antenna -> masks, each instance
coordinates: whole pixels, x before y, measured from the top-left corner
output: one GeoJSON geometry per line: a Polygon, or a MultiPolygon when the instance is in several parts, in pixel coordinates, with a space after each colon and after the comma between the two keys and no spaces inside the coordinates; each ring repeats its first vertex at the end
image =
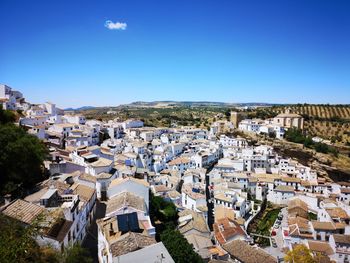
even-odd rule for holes
{"type": "Polygon", "coordinates": [[[156,257],[159,258],[160,258],[160,263],[161,263],[164,261],[162,260],[166,258],[164,257],[163,253],[162,253],[158,256],[156,257]]]}

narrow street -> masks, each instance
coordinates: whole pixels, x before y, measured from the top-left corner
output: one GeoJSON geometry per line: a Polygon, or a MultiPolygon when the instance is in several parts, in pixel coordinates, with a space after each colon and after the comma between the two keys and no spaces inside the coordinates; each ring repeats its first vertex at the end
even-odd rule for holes
{"type": "Polygon", "coordinates": [[[212,165],[207,169],[206,178],[206,197],[208,212],[208,218],[207,223],[209,227],[210,231],[213,231],[213,223],[215,222],[214,217],[214,203],[211,202],[211,198],[209,189],[210,183],[210,178],[208,174],[208,173],[213,169],[214,165],[212,165]]]}
{"type": "Polygon", "coordinates": [[[82,244],[82,248],[83,247],[89,250],[90,254],[93,259],[93,262],[98,262],[98,249],[97,244],[98,246],[97,231],[97,227],[96,220],[104,217],[105,213],[106,207],[105,203],[102,203],[98,200],[96,200],[96,213],[92,223],[89,229],[85,239],[82,244]]]}
{"type": "Polygon", "coordinates": [[[214,216],[213,211],[214,213],[214,204],[209,200],[211,200],[210,196],[209,185],[209,177],[210,176],[206,175],[206,196],[208,211],[208,223],[207,221],[210,231],[213,231],[214,216]]]}

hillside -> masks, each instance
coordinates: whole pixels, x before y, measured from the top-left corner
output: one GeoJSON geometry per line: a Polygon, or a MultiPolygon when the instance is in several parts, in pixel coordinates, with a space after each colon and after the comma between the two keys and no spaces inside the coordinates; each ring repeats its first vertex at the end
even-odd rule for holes
{"type": "Polygon", "coordinates": [[[79,112],[83,114],[89,119],[95,119],[106,120],[118,118],[121,122],[130,118],[134,118],[143,120],[146,126],[164,127],[168,127],[172,125],[193,125],[199,127],[208,128],[211,123],[216,120],[222,119],[227,117],[229,113],[229,108],[219,107],[179,107],[181,106],[173,107],[130,107],[120,106],[115,108],[97,108],[80,111],[79,112]]]}
{"type": "Polygon", "coordinates": [[[335,121],[345,120],[350,121],[350,105],[321,105],[301,104],[296,104],[298,105],[276,106],[271,108],[274,112],[279,113],[284,112],[287,106],[291,111],[299,114],[304,116],[304,118],[310,118],[318,120],[322,120],[335,121]]]}
{"type": "Polygon", "coordinates": [[[191,125],[208,129],[211,123],[217,120],[228,118],[230,110],[236,107],[265,107],[270,106],[273,104],[263,103],[240,103],[236,104],[219,102],[193,101],[159,101],[147,102],[139,101],[128,104],[122,105],[115,107],[103,107],[82,109],[77,111],[84,114],[89,119],[96,119],[107,120],[117,118],[122,121],[131,118],[135,118],[143,120],[146,126],[154,126],[158,127],[163,126],[180,125],[191,125]]]}
{"type": "Polygon", "coordinates": [[[350,146],[350,105],[322,105],[300,104],[295,105],[275,106],[260,109],[250,114],[259,117],[272,117],[280,113],[283,113],[288,108],[294,113],[300,114],[304,117],[305,125],[304,125],[306,133],[311,136],[318,136],[331,141],[340,145],[346,145],[350,146]]]}
{"type": "Polygon", "coordinates": [[[162,107],[226,107],[224,108],[233,107],[253,107],[260,106],[258,107],[267,106],[271,106],[276,104],[264,103],[254,103],[256,102],[248,103],[226,103],[222,102],[202,101],[154,101],[150,102],[140,101],[136,101],[138,102],[133,102],[129,104],[125,104],[120,106],[127,107],[155,107],[153,108],[162,107]]]}
{"type": "Polygon", "coordinates": [[[95,108],[94,106],[81,106],[83,107],[73,108],[65,108],[64,111],[76,111],[87,110],[95,108]]]}
{"type": "Polygon", "coordinates": [[[190,102],[162,101],[155,101],[153,102],[134,102],[130,104],[122,105],[115,107],[86,108],[78,111],[82,113],[88,118],[93,118],[105,120],[118,118],[122,121],[128,118],[138,118],[144,120],[146,125],[151,126],[169,126],[175,123],[179,125],[194,125],[208,128],[213,121],[228,117],[230,110],[236,107],[255,107],[259,106],[259,108],[246,110],[248,117],[268,118],[273,117],[289,108],[292,112],[297,113],[303,116],[305,121],[305,130],[308,135],[313,136],[318,136],[331,141],[341,146],[350,146],[350,105],[315,105],[307,104],[285,105],[275,105],[263,103],[248,103],[232,104],[217,102],[190,102]],[[108,114],[107,111],[113,111],[115,114],[108,114]]]}

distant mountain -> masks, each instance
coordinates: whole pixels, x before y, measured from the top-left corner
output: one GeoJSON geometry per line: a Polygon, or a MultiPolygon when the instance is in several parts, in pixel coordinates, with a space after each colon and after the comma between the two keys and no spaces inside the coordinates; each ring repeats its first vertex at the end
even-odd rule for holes
{"type": "Polygon", "coordinates": [[[254,103],[256,102],[248,103],[229,103],[221,102],[199,101],[155,101],[149,102],[141,101],[137,101],[129,104],[120,105],[120,106],[125,107],[177,107],[181,106],[194,107],[242,107],[249,106],[247,107],[262,106],[272,106],[277,104],[265,103],[254,103]]]}
{"type": "Polygon", "coordinates": [[[97,108],[93,106],[81,106],[83,107],[73,108],[67,108],[63,110],[65,111],[76,111],[87,110],[97,108]]]}

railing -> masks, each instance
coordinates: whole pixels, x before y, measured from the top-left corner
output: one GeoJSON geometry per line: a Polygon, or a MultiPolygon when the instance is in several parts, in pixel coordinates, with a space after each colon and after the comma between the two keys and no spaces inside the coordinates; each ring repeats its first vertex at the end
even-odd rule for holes
{"type": "Polygon", "coordinates": [[[350,255],[350,248],[336,248],[336,251],[337,253],[348,254],[350,255]]]}
{"type": "Polygon", "coordinates": [[[259,213],[261,209],[261,204],[256,211],[255,209],[253,214],[252,212],[252,215],[245,221],[244,225],[245,229],[247,229],[249,224],[259,213]]]}

